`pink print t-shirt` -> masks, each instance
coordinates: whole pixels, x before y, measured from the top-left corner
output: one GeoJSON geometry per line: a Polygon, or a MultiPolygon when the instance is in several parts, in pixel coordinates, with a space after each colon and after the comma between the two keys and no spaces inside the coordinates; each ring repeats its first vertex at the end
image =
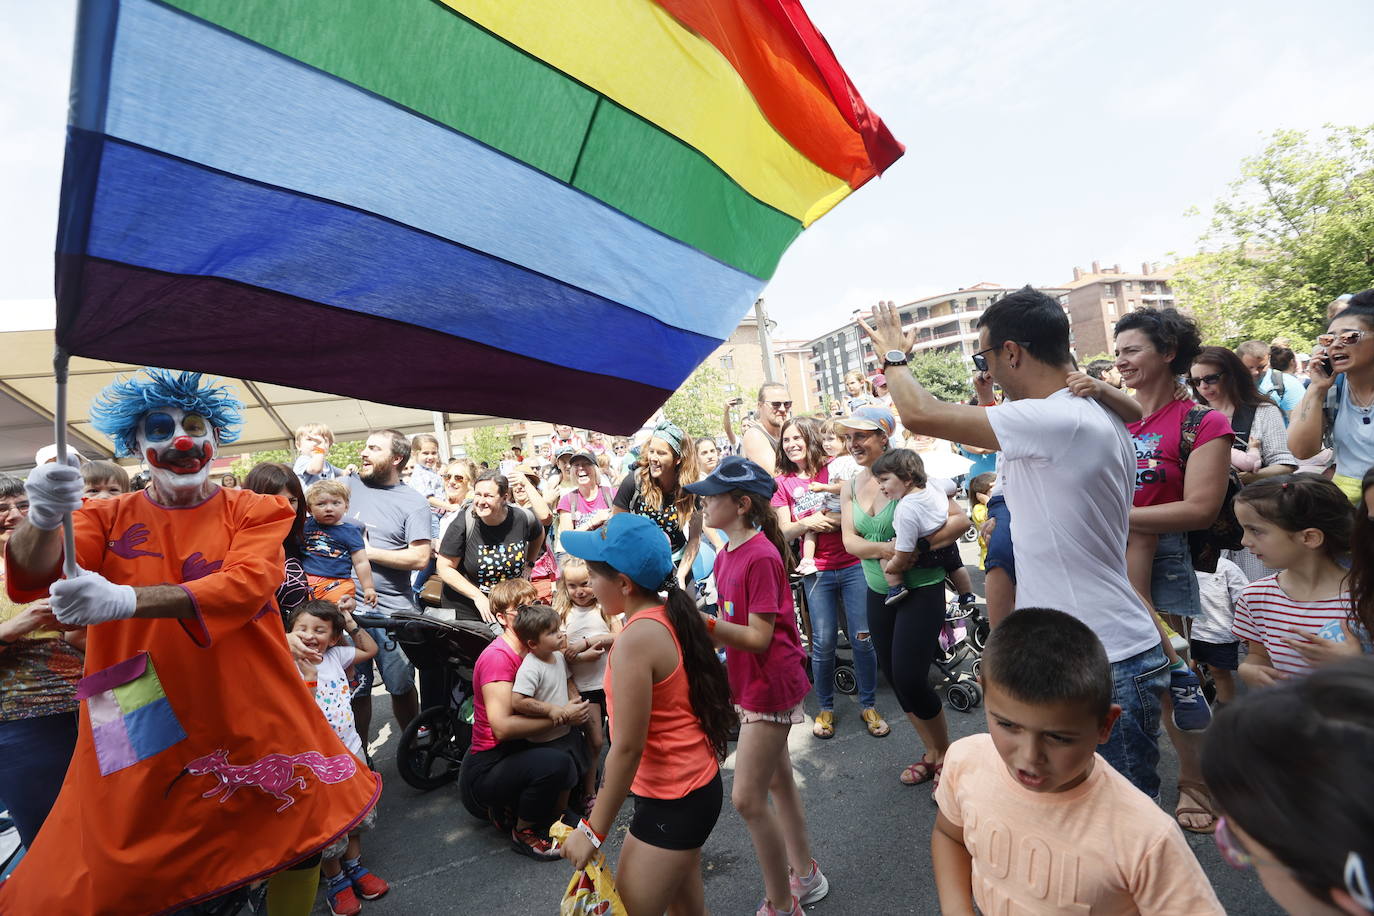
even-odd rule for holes
{"type": "MultiPolygon", "coordinates": [[[[1184,475],[1180,457],[1183,423],[1189,411],[1196,405],[1192,402],[1174,401],[1136,423],[1127,424],[1127,428],[1133,440],[1136,457],[1136,484],[1133,505],[1139,507],[1167,504],[1180,501],[1184,498],[1184,475]]],[[[1233,435],[1229,421],[1218,411],[1206,410],[1193,445],[1194,450],[1219,437],[1233,435]]]]}
{"type": "MultiPolygon", "coordinates": [[[[796,475],[780,475],[775,478],[777,489],[771,501],[773,507],[785,507],[789,509],[792,522],[811,515],[824,512],[829,494],[822,492],[813,492],[808,488],[812,482],[825,484],[830,482],[828,467],[823,469],[813,478],[796,475]]],[[[844,550],[842,534],[837,531],[817,533],[815,559],[817,570],[822,571],[847,568],[860,561],[844,550]]]]}
{"type": "Polygon", "coordinates": [[[790,588],[779,552],[766,537],[759,532],[737,547],[720,550],[714,569],[721,615],[729,622],[748,627],[750,614],[773,614],[774,618],[772,641],[764,652],[758,654],[726,646],[727,672],[735,704],[747,710],[757,712],[778,712],[790,710],[802,700],[810,688],[804,665],[806,657],[801,647],[790,588]]]}

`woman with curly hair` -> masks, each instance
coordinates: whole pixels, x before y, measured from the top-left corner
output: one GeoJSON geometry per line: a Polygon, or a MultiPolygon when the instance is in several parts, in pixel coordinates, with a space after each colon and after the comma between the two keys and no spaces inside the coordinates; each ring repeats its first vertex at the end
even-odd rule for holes
{"type": "Polygon", "coordinates": [[[613,502],[613,512],[643,515],[652,520],[668,537],[679,583],[685,587],[700,545],[702,522],[695,498],[683,488],[698,479],[695,444],[690,435],[669,420],[655,426],[643,448],[636,465],[621,483],[613,502]]]}

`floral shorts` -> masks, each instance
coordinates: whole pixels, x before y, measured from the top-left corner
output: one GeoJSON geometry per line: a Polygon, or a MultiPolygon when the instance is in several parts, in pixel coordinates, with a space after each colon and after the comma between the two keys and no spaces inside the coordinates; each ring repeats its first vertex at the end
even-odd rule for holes
{"type": "Polygon", "coordinates": [[[738,705],[734,706],[742,724],[749,724],[759,722],[766,722],[787,725],[802,724],[805,720],[803,705],[800,701],[797,705],[788,710],[773,712],[764,712],[747,710],[738,705]]]}

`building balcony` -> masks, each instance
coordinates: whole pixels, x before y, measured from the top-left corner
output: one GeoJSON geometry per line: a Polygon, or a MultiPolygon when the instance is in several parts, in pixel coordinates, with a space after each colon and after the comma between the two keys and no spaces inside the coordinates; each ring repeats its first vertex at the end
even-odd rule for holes
{"type": "Polygon", "coordinates": [[[965,331],[950,333],[919,339],[915,346],[915,350],[923,350],[934,349],[947,346],[954,343],[975,342],[979,339],[979,331],[975,329],[965,331]]]}
{"type": "Polygon", "coordinates": [[[976,319],[987,309],[985,305],[970,307],[963,305],[955,308],[951,311],[941,315],[929,317],[912,323],[905,328],[908,330],[935,326],[952,320],[965,318],[976,319]]]}

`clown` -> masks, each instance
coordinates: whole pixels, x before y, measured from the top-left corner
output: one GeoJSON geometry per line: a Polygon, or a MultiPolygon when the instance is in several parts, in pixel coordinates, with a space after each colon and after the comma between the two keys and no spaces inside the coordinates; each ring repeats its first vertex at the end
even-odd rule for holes
{"type": "Polygon", "coordinates": [[[7,544],[8,588],[16,600],[32,600],[50,590],[54,614],[67,626],[88,626],[86,673],[76,693],[82,703],[77,746],[57,803],[27,856],[0,892],[0,913],[178,913],[275,874],[268,905],[271,912],[309,912],[317,871],[291,867],[318,862],[318,853],[358,824],[380,795],[380,780],[346,751],[318,710],[291,659],[273,597],[284,573],[283,543],[295,516],[282,498],[219,488],[208,476],[219,446],[235,440],[240,408],[227,392],[194,374],[148,369],[142,378],[122,379],[103,391],[92,405],[92,425],[113,440],[120,454],[139,454],[152,476],[148,489],[109,500],[82,501],[83,482],[75,467],[53,463],[35,467],[26,484],[32,510],[7,544]],[[62,580],[62,519],[72,511],[79,575],[62,580]]]}

